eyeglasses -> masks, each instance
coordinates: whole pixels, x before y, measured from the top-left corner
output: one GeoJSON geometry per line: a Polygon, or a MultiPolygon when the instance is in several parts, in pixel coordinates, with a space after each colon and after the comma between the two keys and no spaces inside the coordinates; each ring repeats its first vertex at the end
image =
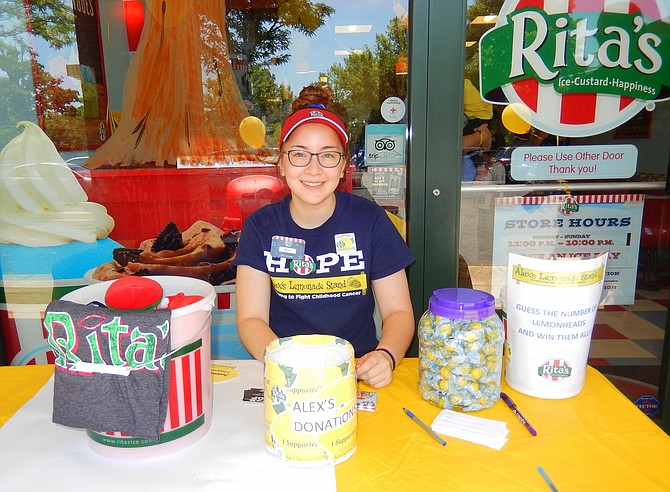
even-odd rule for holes
{"type": "Polygon", "coordinates": [[[287,154],[290,164],[296,167],[306,167],[310,162],[313,156],[316,156],[320,165],[325,168],[334,168],[339,164],[344,154],[336,151],[325,151],[317,153],[313,153],[302,150],[291,150],[282,152],[283,154],[287,154]]]}

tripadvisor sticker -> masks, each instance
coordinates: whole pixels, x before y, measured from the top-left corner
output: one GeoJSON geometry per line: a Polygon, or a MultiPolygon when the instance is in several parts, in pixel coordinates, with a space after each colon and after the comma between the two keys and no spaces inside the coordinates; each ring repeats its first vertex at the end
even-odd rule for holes
{"type": "Polygon", "coordinates": [[[653,108],[653,101],[670,100],[670,24],[664,21],[670,17],[670,1],[654,0],[638,3],[634,10],[627,1],[601,3],[601,11],[580,11],[585,2],[545,2],[545,9],[530,7],[523,0],[507,0],[501,9],[495,26],[480,39],[480,88],[485,101],[500,104],[522,104],[528,108],[527,122],[536,128],[557,135],[572,137],[595,135],[612,129],[627,121],[646,106],[653,108]]]}

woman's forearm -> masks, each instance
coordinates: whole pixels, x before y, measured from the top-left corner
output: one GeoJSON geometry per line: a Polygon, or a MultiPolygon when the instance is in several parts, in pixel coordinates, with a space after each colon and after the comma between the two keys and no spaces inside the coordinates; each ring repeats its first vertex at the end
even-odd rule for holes
{"type": "Polygon", "coordinates": [[[389,315],[384,321],[382,325],[382,335],[378,347],[388,349],[393,355],[397,366],[404,357],[412,341],[415,331],[413,313],[404,311],[398,311],[389,315]]]}
{"type": "Polygon", "coordinates": [[[238,331],[240,339],[246,350],[257,360],[263,361],[264,357],[264,351],[268,344],[269,344],[278,337],[263,320],[256,318],[251,318],[238,321],[238,331]]]}
{"type": "Polygon", "coordinates": [[[262,361],[264,356],[264,349],[276,336],[269,326],[270,292],[270,279],[266,273],[241,264],[237,269],[236,302],[237,309],[236,318],[239,337],[247,351],[255,358],[262,361]]]}

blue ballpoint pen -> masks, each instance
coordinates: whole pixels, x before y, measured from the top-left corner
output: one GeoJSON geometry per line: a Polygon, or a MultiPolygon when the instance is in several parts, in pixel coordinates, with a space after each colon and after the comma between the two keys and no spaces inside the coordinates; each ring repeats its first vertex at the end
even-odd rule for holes
{"type": "Polygon", "coordinates": [[[537,436],[537,432],[524,417],[519,411],[514,403],[509,396],[502,392],[500,394],[501,398],[517,417],[521,422],[533,436],[537,436]]]}
{"type": "Polygon", "coordinates": [[[420,426],[439,443],[444,447],[447,442],[438,435],[428,426],[419,419],[409,410],[403,407],[403,409],[408,416],[415,422],[420,426]]]}
{"type": "Polygon", "coordinates": [[[542,466],[538,466],[537,470],[541,475],[549,487],[552,492],[558,492],[558,489],[549,477],[545,470],[544,470],[542,466]]]}

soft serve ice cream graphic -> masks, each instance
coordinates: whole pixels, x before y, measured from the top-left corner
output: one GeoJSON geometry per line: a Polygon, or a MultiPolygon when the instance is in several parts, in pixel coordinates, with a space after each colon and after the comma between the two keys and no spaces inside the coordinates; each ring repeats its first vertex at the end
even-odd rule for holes
{"type": "Polygon", "coordinates": [[[115,223],[101,204],[88,202],[88,197],[70,169],[60,156],[54,145],[38,126],[24,120],[17,125],[23,128],[23,133],[13,139],[0,153],[0,193],[4,197],[0,205],[0,242],[35,247],[56,246],[78,241],[89,243],[108,237],[115,223]]]}
{"type": "Polygon", "coordinates": [[[51,352],[43,334],[41,319],[45,307],[52,300],[89,283],[84,277],[88,271],[109,258],[113,250],[121,245],[107,237],[114,227],[114,221],[102,205],[90,202],[84,190],[47,135],[34,123],[24,121],[17,124],[23,131],[7,144],[0,154],[0,259],[0,315],[8,361],[16,365],[51,362],[51,352]]]}

